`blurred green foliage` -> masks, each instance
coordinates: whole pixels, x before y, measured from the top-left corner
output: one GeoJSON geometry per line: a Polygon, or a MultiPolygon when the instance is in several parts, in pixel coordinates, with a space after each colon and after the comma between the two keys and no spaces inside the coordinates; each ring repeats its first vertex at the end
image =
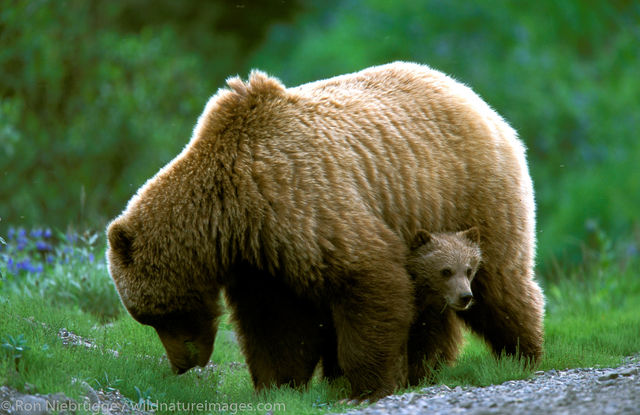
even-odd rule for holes
{"type": "MultiPolygon", "coordinates": [[[[532,3],[498,0],[482,2],[423,0],[396,2],[381,0],[347,0],[279,2],[109,1],[3,1],[0,10],[0,232],[8,225],[101,226],[120,211],[137,188],[186,145],[195,122],[206,101],[229,75],[246,75],[253,66],[277,75],[289,86],[399,59],[421,62],[445,72],[472,87],[517,129],[529,149],[529,159],[537,193],[538,212],[539,262],[548,269],[554,261],[578,261],[602,228],[614,239],[627,238],[639,229],[637,209],[640,204],[640,143],[636,133],[640,120],[640,4],[632,1],[541,1],[532,3]]],[[[630,255],[638,255],[637,244],[627,250],[630,255]]]]}
{"type": "MultiPolygon", "coordinates": [[[[225,29],[229,15],[219,1],[198,14],[198,2],[144,1],[123,2],[70,0],[41,1],[4,1],[0,10],[0,160],[0,215],[5,223],[22,226],[37,223],[61,226],[71,223],[101,221],[116,214],[135,190],[163,164],[170,160],[187,142],[196,119],[206,101],[235,69],[243,67],[241,51],[261,39],[247,40],[225,29]],[[179,14],[178,3],[185,12],[179,14]]],[[[254,19],[235,29],[259,33],[257,17],[276,19],[277,7],[269,13],[263,7],[250,9],[254,19]]]]}

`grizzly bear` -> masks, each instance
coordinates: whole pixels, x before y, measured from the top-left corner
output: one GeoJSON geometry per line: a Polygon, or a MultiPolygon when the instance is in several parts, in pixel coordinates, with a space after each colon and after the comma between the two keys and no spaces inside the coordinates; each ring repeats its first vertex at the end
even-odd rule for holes
{"type": "Polygon", "coordinates": [[[308,382],[319,351],[334,349],[338,367],[351,382],[351,397],[372,400],[385,396],[406,382],[408,373],[407,342],[414,315],[413,285],[404,263],[409,245],[419,228],[435,232],[479,227],[484,261],[471,285],[476,299],[472,308],[458,313],[475,332],[483,336],[497,354],[504,352],[537,359],[542,351],[543,296],[533,277],[535,239],[533,188],[525,158],[525,150],[512,128],[469,88],[424,65],[398,62],[288,89],[276,79],[254,70],[246,83],[234,77],[209,100],[185,149],[136,192],[121,215],[112,221],[107,229],[109,270],[125,307],[137,321],[155,327],[174,370],[179,373],[209,361],[221,311],[219,294],[224,291],[238,329],[255,387],[308,382]],[[335,340],[324,340],[321,329],[334,333],[335,340]]]}
{"type": "Polygon", "coordinates": [[[467,310],[471,306],[474,299],[471,284],[481,262],[480,238],[476,227],[460,232],[430,233],[422,229],[416,235],[407,258],[407,269],[414,282],[415,296],[416,316],[410,330],[408,345],[409,385],[417,385],[427,377],[431,377],[440,364],[453,362],[458,355],[459,346],[462,342],[461,321],[455,312],[467,310]]]}

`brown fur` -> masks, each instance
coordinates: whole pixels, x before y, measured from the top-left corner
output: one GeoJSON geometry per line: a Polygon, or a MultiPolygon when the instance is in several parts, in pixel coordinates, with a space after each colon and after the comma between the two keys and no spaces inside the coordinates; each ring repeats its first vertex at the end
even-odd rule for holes
{"type": "Polygon", "coordinates": [[[461,312],[466,322],[496,350],[537,358],[541,354],[543,298],[533,278],[534,236],[533,192],[523,148],[514,131],[471,90],[439,72],[420,65],[399,62],[289,89],[261,72],[253,72],[246,83],[236,78],[210,99],[185,150],[143,186],[108,228],[109,268],[124,305],[140,322],[155,325],[177,372],[207,360],[215,334],[220,291],[239,283],[242,288],[226,291],[236,320],[247,325],[243,333],[245,354],[265,347],[272,361],[266,380],[250,362],[256,385],[308,380],[295,369],[283,374],[275,367],[288,359],[288,352],[259,332],[262,322],[293,337],[305,334],[296,321],[314,321],[315,309],[328,310],[337,336],[337,361],[352,385],[352,396],[376,399],[390,393],[406,379],[408,330],[413,318],[413,286],[404,266],[405,251],[418,229],[453,230],[477,226],[483,236],[481,247],[485,261],[472,285],[477,298],[472,313],[461,312]],[[273,276],[288,292],[263,295],[234,270],[236,265],[259,278],[273,276]],[[253,310],[273,306],[277,315],[290,315],[292,320],[268,321],[253,310]],[[285,309],[287,304],[308,304],[297,317],[285,309]]]}
{"type": "Polygon", "coordinates": [[[440,364],[450,364],[457,358],[460,344],[462,343],[461,321],[455,312],[465,310],[472,305],[473,294],[471,288],[471,284],[481,262],[481,255],[477,227],[466,231],[430,234],[426,231],[419,231],[412,245],[407,261],[407,270],[414,281],[416,300],[416,317],[410,331],[408,347],[409,383],[414,386],[425,379],[430,380],[431,376],[440,364]]]}

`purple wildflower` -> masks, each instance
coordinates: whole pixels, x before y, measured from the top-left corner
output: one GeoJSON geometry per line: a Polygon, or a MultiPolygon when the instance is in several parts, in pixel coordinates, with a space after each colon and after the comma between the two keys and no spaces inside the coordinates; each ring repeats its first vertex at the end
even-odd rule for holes
{"type": "Polygon", "coordinates": [[[41,252],[48,252],[52,250],[52,249],[51,245],[43,241],[37,241],[36,244],[36,249],[41,252]]]}
{"type": "Polygon", "coordinates": [[[12,274],[16,274],[18,270],[17,269],[16,265],[11,257],[9,257],[7,261],[7,268],[8,272],[12,274]]]}
{"type": "Polygon", "coordinates": [[[9,240],[13,240],[13,239],[15,236],[15,228],[11,227],[8,231],[7,236],[9,240]]]}
{"type": "Polygon", "coordinates": [[[93,263],[95,258],[94,259],[94,255],[91,253],[88,254],[88,259],[90,263],[93,263]]]}
{"type": "Polygon", "coordinates": [[[25,259],[21,261],[19,261],[16,265],[16,267],[18,271],[25,271],[29,273],[40,273],[44,270],[42,264],[32,264],[30,260],[29,259],[25,259]]]}
{"type": "Polygon", "coordinates": [[[43,233],[42,229],[33,229],[30,233],[31,237],[37,239],[41,238],[43,234],[43,233]]]}
{"type": "Polygon", "coordinates": [[[49,264],[53,264],[55,261],[55,257],[53,255],[49,254],[46,257],[46,262],[49,264]]]}
{"type": "Polygon", "coordinates": [[[16,265],[16,270],[19,271],[29,271],[31,268],[31,264],[29,259],[23,259],[25,260],[18,261],[16,265]]]}
{"type": "Polygon", "coordinates": [[[17,234],[17,249],[20,251],[24,250],[28,243],[28,239],[26,231],[24,228],[19,228],[17,234]]]}
{"type": "Polygon", "coordinates": [[[46,239],[48,239],[52,237],[52,232],[50,228],[46,228],[43,233],[43,237],[46,239]]]}
{"type": "Polygon", "coordinates": [[[67,232],[66,237],[67,241],[72,244],[74,244],[77,242],[78,236],[77,234],[74,234],[70,232],[67,232]]]}

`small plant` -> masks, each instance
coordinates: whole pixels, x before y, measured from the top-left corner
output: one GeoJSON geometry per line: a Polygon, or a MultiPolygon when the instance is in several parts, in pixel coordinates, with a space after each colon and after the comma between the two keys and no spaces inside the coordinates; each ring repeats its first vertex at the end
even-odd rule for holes
{"type": "Polygon", "coordinates": [[[92,380],[96,387],[96,389],[100,389],[107,392],[113,392],[119,389],[118,388],[123,379],[115,378],[110,379],[107,373],[105,371],[102,379],[95,378],[97,379],[92,380]]]}
{"type": "Polygon", "coordinates": [[[23,356],[25,351],[29,350],[29,346],[27,346],[27,342],[22,333],[16,337],[9,335],[5,336],[1,339],[2,343],[1,347],[9,356],[14,362],[16,371],[20,370],[19,369],[19,363],[23,356]]]}
{"type": "Polygon", "coordinates": [[[45,343],[42,346],[40,349],[43,354],[48,358],[50,358],[54,356],[54,354],[49,345],[45,343]]]}
{"type": "Polygon", "coordinates": [[[152,390],[151,386],[144,391],[140,391],[142,390],[136,386],[134,386],[135,391],[136,393],[137,403],[140,404],[150,404],[152,400],[152,395],[151,397],[152,390]]]}

